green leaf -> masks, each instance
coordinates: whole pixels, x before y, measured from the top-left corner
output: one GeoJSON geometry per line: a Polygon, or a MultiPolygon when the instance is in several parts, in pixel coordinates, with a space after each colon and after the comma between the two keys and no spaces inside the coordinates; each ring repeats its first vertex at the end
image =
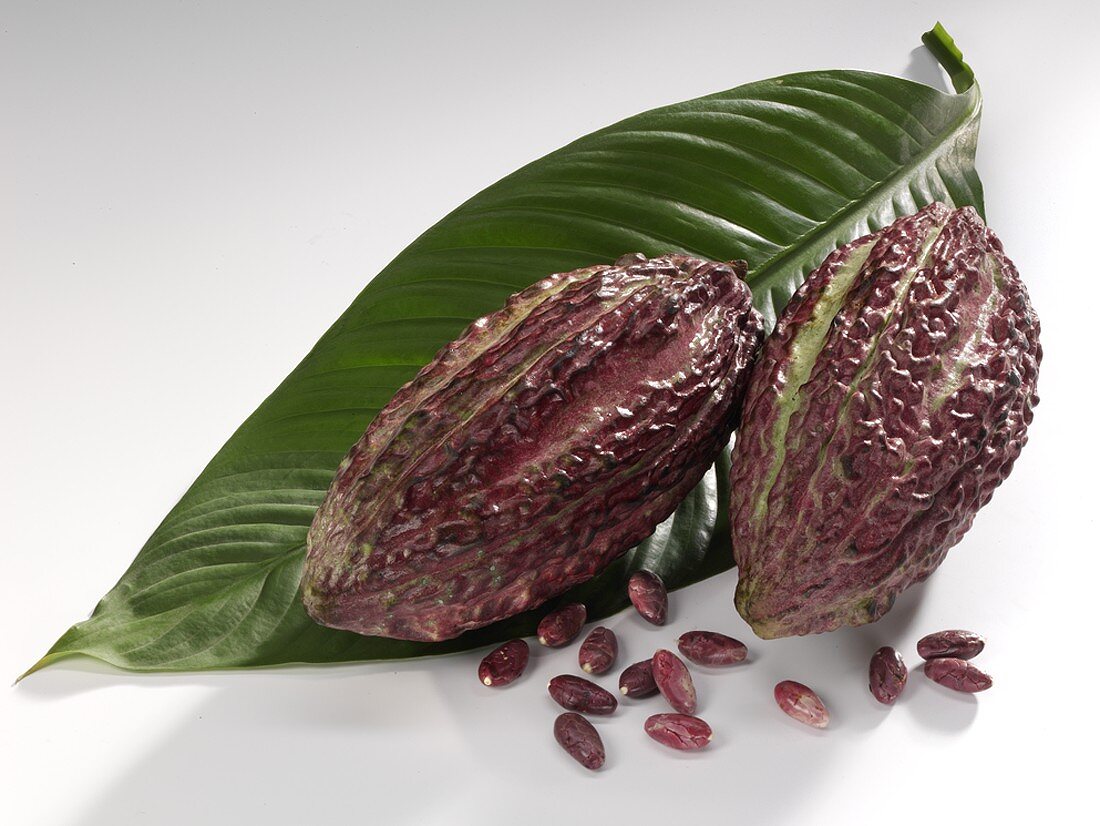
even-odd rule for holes
{"type": "MultiPolygon", "coordinates": [[[[982,208],[982,188],[973,165],[981,102],[979,90],[941,26],[926,36],[962,90],[951,95],[899,78],[854,71],[824,71],[787,75],[648,112],[593,133],[517,171],[469,200],[418,238],[373,280],[291,374],[233,435],[155,532],[117,585],[30,670],[77,653],[133,670],[185,670],[396,658],[457,651],[532,632],[537,616],[526,614],[444,643],[426,644],[362,637],[317,626],[308,619],[297,597],[306,530],[340,459],[391,395],[474,318],[496,309],[511,293],[550,273],[611,260],[633,250],[652,255],[677,250],[717,260],[747,259],[756,302],[770,324],[804,276],[834,248],[935,200],[982,208]]],[[[601,575],[562,598],[585,600],[595,618],[623,608],[625,576],[644,563],[676,588],[731,567],[722,468],[712,472],[656,534],[601,575]]]]}

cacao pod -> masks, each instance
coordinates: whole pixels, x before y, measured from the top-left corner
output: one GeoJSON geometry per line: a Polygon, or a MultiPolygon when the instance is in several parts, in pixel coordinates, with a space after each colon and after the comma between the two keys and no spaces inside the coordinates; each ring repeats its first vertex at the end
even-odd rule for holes
{"type": "Polygon", "coordinates": [[[1039,323],[1021,279],[996,237],[971,207],[954,211],[938,202],[835,251],[811,274],[789,302],[762,351],[745,398],[744,420],[732,454],[730,509],[734,557],[739,569],[735,606],[758,635],[767,638],[813,633],[874,621],[887,612],[900,592],[933,572],[1009,472],[1023,445],[1038,397],[1035,391],[1040,358],[1039,323]]]}
{"type": "Polygon", "coordinates": [[[752,305],[743,262],[717,263],[675,254],[649,260],[634,254],[615,263],[550,276],[511,298],[502,310],[476,321],[394,396],[343,460],[310,528],[301,594],[308,613],[319,623],[364,634],[425,641],[442,640],[529,609],[590,578],[653,531],[700,480],[727,441],[738,418],[749,366],[763,338],[763,322],[752,305]]]}

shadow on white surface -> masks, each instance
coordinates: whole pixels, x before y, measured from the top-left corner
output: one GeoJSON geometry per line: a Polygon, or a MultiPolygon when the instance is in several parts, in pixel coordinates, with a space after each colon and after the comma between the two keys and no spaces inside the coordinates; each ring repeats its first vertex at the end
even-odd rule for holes
{"type": "Polygon", "coordinates": [[[976,696],[957,692],[935,684],[924,676],[921,668],[917,666],[911,670],[909,684],[907,688],[905,709],[921,726],[929,730],[948,734],[962,731],[972,724],[977,716],[980,701],[976,696]]]}
{"type": "Polygon", "coordinates": [[[910,52],[908,64],[901,74],[904,78],[922,83],[944,92],[954,92],[948,86],[944,71],[929,51],[921,45],[910,52]]]}
{"type": "MultiPolygon", "coordinates": [[[[504,821],[522,811],[526,823],[559,822],[568,800],[586,788],[586,817],[614,819],[625,797],[652,789],[676,787],[680,795],[654,797],[653,817],[676,817],[683,795],[735,794],[739,821],[750,823],[801,823],[844,766],[851,750],[872,747],[877,728],[887,723],[916,727],[934,737],[955,737],[974,721],[979,703],[927,683],[912,655],[910,686],[894,709],[874,703],[865,685],[869,655],[881,645],[911,643],[926,585],[911,589],[879,624],[823,636],[759,642],[729,608],[733,572],[674,594],[672,623],[656,629],[628,611],[603,621],[619,635],[622,650],[616,669],[597,680],[613,691],[621,668],[661,647],[673,648],[680,633],[698,626],[732,633],[750,644],[750,661],[727,669],[693,668],[702,715],[716,730],[712,746],[697,754],[677,754],[648,739],[641,726],[647,716],[665,709],[660,698],[622,702],[615,716],[592,719],[607,744],[608,762],[598,774],[585,771],[555,746],[550,730],[558,710],[543,688],[555,673],[576,672],[576,644],[558,652],[534,646],[528,672],[515,685],[493,692],[473,678],[481,652],[406,662],[175,675],[133,675],[80,659],[58,664],[24,681],[17,690],[43,703],[63,702],[90,692],[133,688],[198,692],[198,701],[178,714],[114,780],[80,807],[79,824],[156,822],[164,825],[256,820],[281,823],[324,822],[358,812],[374,821],[422,824],[504,821]],[[784,678],[800,679],[817,689],[833,714],[829,730],[820,733],[785,717],[773,703],[771,687],[784,678]]],[[[149,721],[163,726],[166,714],[158,713],[149,721]]]]}
{"type": "MultiPolygon", "coordinates": [[[[82,538],[110,532],[105,544],[139,547],[158,512],[128,469],[156,460],[142,480],[162,495],[208,455],[312,342],[301,330],[325,327],[369,274],[448,209],[512,168],[616,117],[765,76],[850,62],[947,89],[942,71],[915,42],[935,18],[927,4],[871,4],[765,4],[747,14],[739,4],[575,4],[577,9],[492,3],[381,10],[378,4],[329,4],[261,14],[243,4],[180,7],[30,4],[6,17],[0,56],[19,62],[1,74],[13,94],[6,204],[11,399],[6,412],[8,634],[43,623],[48,600],[86,609],[100,593],[78,594],[71,581],[112,573],[82,538]],[[40,494],[80,465],[96,486],[70,501],[40,494]],[[164,343],[200,327],[215,332],[183,348],[164,343]]],[[[10,691],[1,795],[6,822],[42,824],[323,823],[326,818],[392,823],[733,822],[739,824],[926,823],[929,807],[905,805],[915,789],[936,789],[941,807],[963,822],[1077,823],[1092,806],[1088,750],[1100,736],[1081,702],[1059,702],[1058,687],[1033,658],[1088,667],[1086,634],[1096,623],[1096,439],[1092,438],[1094,336],[1088,313],[1091,271],[1081,241],[1093,235],[1097,116],[1087,80],[1097,77],[1096,5],[1080,1],[1033,6],[987,2],[944,4],[944,23],[957,36],[988,94],[978,162],[999,232],[1025,275],[1044,324],[1043,402],[1019,468],[919,599],[911,591],[881,624],[808,641],[751,644],[751,664],[727,672],[698,672],[701,702],[717,736],[710,752],[684,759],[647,740],[639,725],[658,700],[629,705],[599,726],[610,750],[607,770],[589,775],[555,748],[543,685],[569,658],[539,658],[537,670],[503,693],[487,692],[470,679],[478,656],[406,664],[200,675],[130,675],[76,659],[52,666],[10,691]],[[988,633],[995,690],[971,699],[932,685],[918,671],[912,644],[921,633],[959,623],[988,633]],[[781,715],[770,699],[772,681],[799,677],[821,691],[833,714],[833,726],[819,738],[781,715]],[[866,691],[866,658],[882,643],[895,644],[914,668],[908,689],[893,709],[877,705],[866,691]]],[[[615,617],[631,662],[696,621],[741,636],[725,582],[689,592],[669,634],[615,617]]]]}
{"type": "MultiPolygon", "coordinates": [[[[73,824],[120,824],[153,822],[166,825],[229,822],[314,823],[358,813],[372,820],[381,812],[391,821],[427,824],[446,823],[448,806],[477,786],[461,771],[431,777],[433,794],[423,793],[418,761],[430,769],[436,747],[450,738],[446,733],[452,726],[447,708],[439,702],[410,702],[402,683],[423,683],[428,664],[408,663],[326,669],[290,669],[273,672],[167,675],[90,674],[60,669],[31,693],[41,698],[63,700],[80,691],[140,684],[142,689],[198,687],[203,698],[164,729],[144,751],[135,747],[133,758],[116,779],[81,806],[73,824]]],[[[150,723],[163,725],[166,714],[151,716],[150,723]]]]}

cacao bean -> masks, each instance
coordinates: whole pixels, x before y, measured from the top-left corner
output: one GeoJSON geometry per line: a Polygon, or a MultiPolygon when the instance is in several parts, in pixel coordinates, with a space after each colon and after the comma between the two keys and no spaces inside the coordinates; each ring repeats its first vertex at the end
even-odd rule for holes
{"type": "Polygon", "coordinates": [[[655,625],[664,625],[667,619],[668,603],[667,591],[661,577],[649,571],[636,571],[628,580],[628,595],[631,602],[643,619],[655,625]]]}
{"type": "Polygon", "coordinates": [[[893,647],[885,646],[877,650],[871,659],[869,669],[869,687],[872,694],[879,702],[891,706],[901,694],[907,682],[908,670],[900,654],[893,647]]]}
{"type": "Polygon", "coordinates": [[[617,707],[617,701],[614,695],[589,680],[572,675],[559,675],[550,680],[547,689],[552,699],[567,710],[597,715],[608,715],[613,713],[617,707]]]}
{"type": "Polygon", "coordinates": [[[579,603],[572,603],[561,607],[545,616],[540,622],[537,628],[538,641],[543,645],[550,647],[563,647],[573,641],[580,632],[586,620],[587,614],[585,606],[579,603]]]}
{"type": "Polygon", "coordinates": [[[918,654],[925,660],[947,657],[968,660],[978,655],[985,648],[985,639],[972,631],[957,630],[946,630],[927,635],[917,642],[918,654]]]}
{"type": "Polygon", "coordinates": [[[706,722],[695,716],[677,713],[663,713],[651,716],[645,721],[644,728],[647,734],[659,743],[677,750],[698,750],[708,745],[712,738],[712,729],[706,722]]]}
{"type": "Polygon", "coordinates": [[[579,664],[585,672],[595,674],[602,674],[608,671],[614,664],[618,651],[618,645],[616,635],[609,629],[599,625],[591,631],[580,647],[578,654],[579,664]]]}
{"type": "Polygon", "coordinates": [[[602,740],[593,725],[581,715],[574,712],[566,712],[557,717],[554,724],[554,734],[557,741],[565,751],[587,769],[594,770],[599,769],[605,761],[605,750],[602,740]]]}
{"type": "Polygon", "coordinates": [[[652,674],[652,660],[644,660],[633,664],[623,671],[619,680],[619,689],[622,694],[633,699],[637,699],[651,696],[657,693],[658,689],[652,674]]]}
{"type": "Polygon", "coordinates": [[[703,666],[726,666],[744,661],[747,655],[747,647],[738,640],[718,632],[700,630],[687,632],[679,637],[678,644],[679,651],[690,661],[703,666]]]}
{"type": "Polygon", "coordinates": [[[694,714],[697,705],[696,691],[690,673],[682,660],[670,651],[663,649],[656,651],[652,659],[652,675],[658,689],[675,711],[685,714],[694,714]]]}
{"type": "Polygon", "coordinates": [[[478,671],[479,680],[487,686],[494,687],[507,685],[522,675],[528,663],[529,657],[529,648],[527,642],[521,639],[516,639],[505,643],[490,653],[481,661],[478,671]]]}
{"type": "Polygon", "coordinates": [[[818,728],[825,728],[829,721],[829,714],[822,701],[814,691],[803,684],[790,680],[786,680],[777,684],[774,689],[774,697],[781,710],[794,719],[804,724],[818,728]]]}
{"type": "Polygon", "coordinates": [[[968,693],[976,693],[989,689],[993,683],[992,678],[982,670],[966,660],[959,658],[937,658],[927,661],[924,665],[924,672],[927,677],[939,684],[956,691],[968,693]]]}

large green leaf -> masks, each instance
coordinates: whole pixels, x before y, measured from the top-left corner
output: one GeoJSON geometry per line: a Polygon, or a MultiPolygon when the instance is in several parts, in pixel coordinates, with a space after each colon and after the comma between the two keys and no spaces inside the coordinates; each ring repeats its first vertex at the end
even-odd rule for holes
{"type": "MultiPolygon", "coordinates": [[[[903,79],[855,71],[823,71],[783,76],[645,113],[589,135],[523,168],[472,198],[418,238],[371,282],[293,372],[234,434],[167,517],[89,619],[70,628],[34,669],[68,655],[83,654],[132,670],[177,670],[395,658],[454,651],[533,631],[535,615],[521,616],[445,643],[422,644],[363,637],[317,626],[308,619],[297,597],[306,530],[341,457],[391,395],[471,320],[498,307],[509,294],[552,272],[613,260],[626,251],[656,254],[678,249],[712,259],[747,258],[756,302],[770,322],[805,275],[833,248],[934,200],[982,207],[981,185],[973,167],[981,100],[978,88],[947,35],[938,27],[926,38],[960,92],[950,95],[903,79]]],[[[644,563],[678,587],[726,569],[731,565],[720,472],[712,472],[652,538],[568,597],[586,600],[592,616],[604,616],[625,606],[624,577],[644,563]]]]}

